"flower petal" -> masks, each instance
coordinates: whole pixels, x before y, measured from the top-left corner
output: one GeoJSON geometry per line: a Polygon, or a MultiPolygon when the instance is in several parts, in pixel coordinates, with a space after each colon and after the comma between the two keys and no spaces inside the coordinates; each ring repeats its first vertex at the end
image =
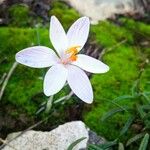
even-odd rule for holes
{"type": "Polygon", "coordinates": [[[22,50],[16,54],[16,61],[24,65],[35,68],[41,68],[48,67],[56,63],[56,62],[58,58],[54,51],[47,47],[41,46],[33,46],[35,47],[30,47],[22,50]]]}
{"type": "Polygon", "coordinates": [[[58,19],[54,16],[51,17],[50,26],[50,34],[49,32],[51,43],[52,41],[53,46],[56,50],[60,56],[61,56],[64,51],[67,50],[68,46],[68,43],[66,34],[61,24],[58,19]]]}
{"type": "Polygon", "coordinates": [[[69,65],[68,68],[68,76],[67,80],[70,87],[75,94],[82,100],[87,103],[92,103],[93,99],[93,92],[91,84],[87,76],[84,71],[83,71],[79,68],[75,66],[71,65],[69,65]]]}
{"type": "Polygon", "coordinates": [[[45,76],[44,81],[44,92],[46,96],[50,96],[55,94],[61,90],[65,84],[65,83],[67,79],[67,70],[63,65],[59,64],[52,66],[48,71],[45,76]]]}
{"type": "Polygon", "coordinates": [[[80,49],[81,50],[85,44],[87,40],[89,32],[90,22],[88,17],[81,17],[83,18],[79,18],[70,28],[67,33],[68,43],[69,47],[77,46],[81,46],[80,49]]]}
{"type": "Polygon", "coordinates": [[[86,55],[81,54],[77,55],[77,60],[71,63],[81,68],[86,71],[93,73],[104,73],[108,71],[109,69],[109,67],[107,65],[100,61],[96,59],[86,55]]]}

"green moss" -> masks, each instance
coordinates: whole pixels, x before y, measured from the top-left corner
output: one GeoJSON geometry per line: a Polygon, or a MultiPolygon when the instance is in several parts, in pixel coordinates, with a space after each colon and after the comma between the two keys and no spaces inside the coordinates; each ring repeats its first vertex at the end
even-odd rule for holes
{"type": "MultiPolygon", "coordinates": [[[[131,88],[134,82],[138,77],[139,73],[141,69],[140,64],[147,58],[148,60],[148,49],[145,48],[145,54],[143,54],[143,47],[137,44],[137,39],[136,35],[135,30],[129,30],[130,23],[125,25],[119,26],[113,23],[109,22],[101,22],[101,23],[92,27],[92,32],[93,38],[96,38],[97,43],[104,47],[107,50],[103,58],[103,61],[110,66],[110,70],[108,73],[99,75],[93,75],[92,79],[91,79],[94,90],[95,99],[90,111],[84,113],[84,120],[88,126],[99,134],[103,135],[105,137],[110,140],[112,140],[118,137],[121,129],[128,117],[128,113],[124,114],[117,115],[111,118],[104,122],[101,121],[101,117],[107,112],[115,107],[111,102],[115,98],[122,95],[131,93],[131,88]],[[117,46],[117,44],[125,40],[125,42],[117,46]]],[[[148,84],[145,83],[149,80],[150,76],[148,67],[145,67],[145,71],[142,78],[145,82],[143,88],[146,90],[150,90],[148,87],[148,84]]],[[[139,22],[131,21],[135,24],[137,23],[141,29],[145,25],[145,29],[140,30],[142,36],[143,34],[142,40],[146,39],[144,35],[149,30],[149,26],[139,22]]],[[[138,103],[135,101],[122,101],[119,105],[131,106],[135,103],[138,103]]],[[[125,139],[128,137],[122,137],[125,139]]],[[[136,26],[133,27],[136,28],[136,26]]]]}
{"type": "MultiPolygon", "coordinates": [[[[43,94],[43,82],[42,78],[43,78],[47,70],[48,69],[36,69],[27,67],[23,65],[19,64],[11,77],[7,86],[1,102],[2,102],[5,107],[7,107],[7,105],[11,105],[16,108],[13,110],[11,115],[17,117],[14,112],[16,110],[17,114],[22,113],[26,113],[27,115],[34,116],[36,111],[40,108],[41,103],[46,101],[47,97],[43,94]]],[[[29,28],[30,29],[12,28],[6,28],[2,27],[4,28],[0,28],[0,40],[3,44],[0,45],[0,63],[1,67],[0,72],[0,79],[6,71],[6,73],[8,72],[15,61],[15,54],[19,51],[23,49],[31,46],[38,45],[37,34],[37,29],[33,29],[29,28]]],[[[38,33],[40,38],[40,44],[48,47],[52,47],[52,46],[49,39],[49,31],[50,30],[42,28],[44,29],[38,29],[38,33]]],[[[54,112],[56,112],[60,115],[57,115],[55,119],[53,119],[53,124],[54,122],[55,124],[58,117],[62,118],[61,122],[66,116],[64,114],[64,109],[64,105],[59,105],[55,107],[59,109],[54,112]]],[[[67,88],[63,88],[65,89],[59,92],[59,93],[55,95],[55,99],[57,99],[68,94],[69,89],[67,88]]],[[[69,100],[67,106],[72,104],[71,100],[69,100]]],[[[48,114],[42,114],[41,117],[46,115],[48,114]]],[[[60,122],[59,119],[57,122],[60,122]]]]}
{"type": "Polygon", "coordinates": [[[132,32],[136,34],[141,34],[141,36],[146,37],[146,36],[149,37],[150,33],[150,26],[147,24],[141,22],[135,21],[131,19],[127,18],[122,18],[118,21],[120,21],[123,26],[124,26],[132,32]]]}
{"type": "Polygon", "coordinates": [[[127,40],[126,44],[127,43],[131,43],[132,45],[133,41],[133,37],[129,30],[126,30],[126,29],[112,23],[107,21],[104,21],[102,22],[98,25],[92,26],[91,28],[92,34],[93,32],[95,39],[96,37],[97,42],[103,46],[105,46],[107,48],[110,46],[111,47],[116,44],[117,44],[123,40],[127,40]]]}
{"type": "Polygon", "coordinates": [[[9,25],[12,26],[21,27],[25,27],[31,25],[32,19],[33,19],[30,14],[30,11],[28,6],[23,4],[15,4],[11,6],[8,11],[9,11],[10,18],[10,22],[9,25]]]}
{"type": "MultiPolygon", "coordinates": [[[[137,79],[138,75],[138,56],[136,52],[134,52],[131,48],[124,46],[119,47],[121,48],[117,48],[113,51],[106,55],[105,54],[104,61],[110,66],[110,70],[108,73],[101,75],[94,75],[91,80],[94,90],[94,103],[91,111],[87,113],[85,113],[85,121],[93,130],[111,140],[116,138],[119,134],[119,130],[123,125],[128,116],[127,114],[123,115],[118,115],[104,122],[101,121],[101,118],[106,112],[115,107],[110,101],[117,97],[126,94],[130,94],[130,90],[134,81],[137,79]],[[109,100],[104,100],[107,99],[109,100]]],[[[124,105],[129,105],[133,104],[126,101],[120,104],[124,105]]]]}
{"type": "MultiPolygon", "coordinates": [[[[45,70],[43,69],[40,70],[38,69],[29,68],[25,66],[19,64],[10,80],[8,84],[3,98],[2,101],[8,102],[16,106],[17,107],[21,107],[25,110],[30,114],[34,114],[37,108],[39,107],[36,100],[32,100],[32,97],[38,93],[42,93],[43,89],[42,90],[43,86],[42,87],[43,81],[39,78],[42,78],[44,74],[45,70]]],[[[10,68],[15,60],[15,56],[16,52],[17,52],[24,48],[29,47],[32,45],[37,45],[36,29],[28,29],[8,28],[0,28],[0,40],[3,44],[0,45],[0,49],[1,49],[0,53],[1,67],[0,72],[0,76],[2,76],[4,72],[8,72],[10,68]]],[[[48,35],[48,30],[43,29],[39,29],[40,38],[41,39],[41,44],[47,46],[51,46],[48,35]]],[[[41,98],[41,102],[45,100],[44,98],[41,98]]]]}
{"type": "Polygon", "coordinates": [[[55,2],[53,3],[52,4],[52,8],[49,13],[50,16],[55,15],[60,21],[63,25],[66,30],[75,20],[76,20],[80,17],[79,13],[78,13],[72,8],[71,8],[62,2],[55,2]]]}

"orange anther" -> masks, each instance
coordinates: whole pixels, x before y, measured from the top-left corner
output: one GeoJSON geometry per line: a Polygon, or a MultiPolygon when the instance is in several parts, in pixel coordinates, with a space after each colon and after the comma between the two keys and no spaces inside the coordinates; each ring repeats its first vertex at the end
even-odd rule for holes
{"type": "Polygon", "coordinates": [[[66,49],[66,53],[77,54],[78,52],[78,48],[80,48],[80,46],[76,46],[72,47],[67,50],[66,49]]]}
{"type": "Polygon", "coordinates": [[[72,47],[67,50],[66,49],[66,53],[71,54],[69,58],[70,61],[76,61],[77,60],[77,56],[76,55],[78,52],[78,48],[80,48],[80,46],[76,46],[72,47]]]}

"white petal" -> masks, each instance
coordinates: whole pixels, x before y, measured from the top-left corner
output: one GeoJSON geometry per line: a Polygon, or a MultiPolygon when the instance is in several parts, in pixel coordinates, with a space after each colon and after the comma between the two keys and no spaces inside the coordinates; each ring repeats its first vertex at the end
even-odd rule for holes
{"type": "Polygon", "coordinates": [[[48,71],[45,76],[44,81],[44,92],[46,96],[54,95],[55,94],[61,90],[65,84],[67,77],[67,71],[66,67],[65,69],[63,65],[59,64],[52,66],[48,71]]]}
{"type": "Polygon", "coordinates": [[[48,67],[56,63],[56,62],[58,58],[54,51],[47,47],[41,46],[33,46],[35,47],[30,47],[22,50],[16,54],[16,61],[24,65],[35,68],[41,68],[48,67]]]}
{"type": "Polygon", "coordinates": [[[100,61],[96,59],[86,55],[81,54],[77,55],[77,60],[71,63],[81,68],[86,71],[93,73],[104,73],[108,71],[109,69],[109,67],[107,65],[100,61]]]}
{"type": "Polygon", "coordinates": [[[68,76],[67,80],[70,87],[75,94],[82,100],[87,103],[92,103],[93,99],[93,92],[91,84],[87,76],[84,71],[77,67],[72,65],[69,65],[68,68],[68,76]]]}
{"type": "Polygon", "coordinates": [[[68,43],[66,34],[61,24],[58,19],[54,16],[51,17],[50,26],[50,32],[49,30],[50,34],[49,32],[51,43],[52,41],[53,46],[56,50],[60,56],[61,56],[64,51],[67,50],[68,46],[68,43]]]}
{"type": "Polygon", "coordinates": [[[90,22],[88,17],[81,17],[83,18],[79,18],[70,28],[67,33],[68,43],[69,47],[77,46],[81,46],[80,50],[81,48],[82,50],[82,48],[85,44],[87,40],[89,33],[90,22]]]}

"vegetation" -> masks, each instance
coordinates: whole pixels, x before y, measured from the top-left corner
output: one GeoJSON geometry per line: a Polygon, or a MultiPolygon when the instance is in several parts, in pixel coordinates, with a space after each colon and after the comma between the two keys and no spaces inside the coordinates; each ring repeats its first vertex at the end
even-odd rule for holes
{"type": "Polygon", "coordinates": [[[66,29],[76,20],[81,16],[76,12],[78,11],[76,11],[72,8],[71,8],[64,3],[57,2],[53,2],[52,5],[52,10],[50,10],[49,14],[50,16],[55,15],[60,21],[61,22],[63,23],[64,28],[66,28],[66,29]]]}
{"type": "MultiPolygon", "coordinates": [[[[101,60],[110,66],[110,70],[108,73],[99,75],[92,75],[91,80],[94,91],[94,102],[91,106],[85,104],[83,116],[83,119],[87,125],[93,130],[104,137],[109,140],[114,140],[117,136],[121,142],[125,144],[124,140],[126,141],[135,134],[133,131],[126,132],[126,136],[119,137],[121,129],[130,116],[130,113],[126,113],[123,111],[120,113],[114,111],[114,116],[109,118],[105,121],[100,120],[106,113],[113,109],[114,110],[117,105],[117,109],[124,106],[132,108],[138,103],[140,104],[139,100],[134,99],[120,101],[116,104],[113,100],[118,97],[125,95],[129,95],[132,91],[134,83],[139,79],[139,73],[144,70],[139,81],[141,81],[140,88],[141,91],[150,91],[149,81],[150,75],[150,67],[149,63],[150,53],[149,43],[150,31],[150,26],[144,23],[135,21],[127,18],[120,18],[117,22],[107,21],[100,22],[98,25],[91,25],[90,39],[96,42],[98,46],[102,47],[105,52],[101,60]]],[[[12,19],[9,27],[0,27],[0,63],[1,67],[0,72],[0,80],[4,73],[7,73],[15,60],[15,54],[22,49],[34,45],[42,45],[52,47],[50,42],[48,29],[49,23],[42,28],[33,28],[33,24],[32,19],[29,15],[30,11],[28,7],[23,5],[14,5],[9,10],[12,19]],[[24,28],[30,25],[32,28],[24,28]]],[[[18,65],[8,84],[5,92],[1,101],[1,106],[5,111],[3,112],[16,118],[23,113],[27,114],[30,119],[35,117],[36,112],[41,108],[43,102],[47,101],[47,97],[43,95],[42,80],[47,69],[33,69],[22,65],[18,65]],[[8,112],[6,108],[10,109],[8,112]]],[[[52,4],[52,8],[49,13],[50,16],[53,15],[57,16],[63,24],[66,30],[80,15],[73,9],[60,2],[56,2],[52,4]]],[[[52,114],[53,116],[51,121],[54,125],[61,122],[65,122],[68,114],[63,111],[76,103],[81,103],[74,97],[67,101],[67,105],[56,105],[53,110],[52,114]]],[[[66,88],[55,96],[56,99],[67,94],[69,90],[67,86],[66,88]]],[[[41,117],[45,117],[45,113],[41,113],[41,117]]],[[[146,96],[149,100],[149,95],[146,96]]]]}
{"type": "Polygon", "coordinates": [[[30,11],[28,6],[24,4],[15,4],[11,6],[8,11],[9,12],[10,20],[9,24],[10,26],[19,27],[26,27],[30,25],[30,26],[32,25],[32,21],[33,19],[30,14],[30,11]]]}
{"type": "MultiPolygon", "coordinates": [[[[95,100],[93,105],[89,111],[84,113],[84,118],[87,125],[91,127],[95,131],[100,134],[109,139],[112,140],[119,136],[120,131],[125,121],[128,117],[128,114],[119,114],[104,122],[101,121],[101,118],[104,114],[115,106],[112,100],[119,96],[124,95],[128,95],[134,82],[139,78],[139,73],[141,69],[145,70],[141,80],[142,86],[141,88],[145,90],[150,91],[150,87],[148,83],[149,75],[149,63],[148,61],[150,50],[147,45],[143,46],[143,41],[148,41],[149,26],[145,24],[128,19],[122,18],[124,19],[118,20],[121,22],[121,26],[113,23],[107,22],[102,22],[92,28],[92,32],[94,33],[93,37],[95,37],[97,42],[103,46],[107,50],[102,60],[110,66],[110,70],[107,74],[101,75],[93,75],[92,79],[91,79],[94,89],[95,96],[95,100]],[[126,41],[121,44],[117,46],[117,43],[120,43],[122,41],[126,41]],[[137,27],[139,29],[137,34],[136,30],[137,32],[137,27]]],[[[138,102],[130,100],[131,101],[123,101],[118,104],[122,105],[128,106],[133,105],[138,102]]]]}

